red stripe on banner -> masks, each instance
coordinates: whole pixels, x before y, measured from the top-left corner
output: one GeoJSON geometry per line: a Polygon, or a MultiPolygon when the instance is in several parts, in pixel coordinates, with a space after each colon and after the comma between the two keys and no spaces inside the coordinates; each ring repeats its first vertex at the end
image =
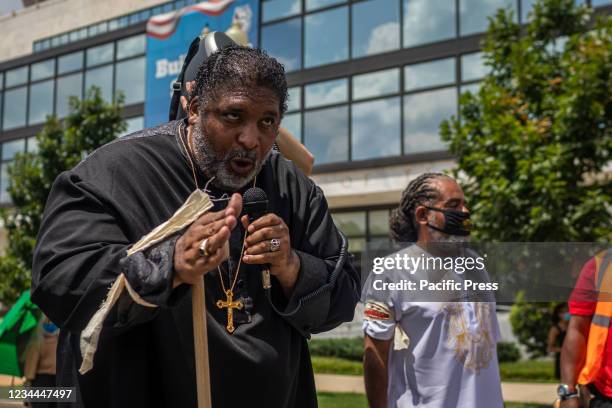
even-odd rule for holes
{"type": "MultiPolygon", "coordinates": [[[[224,6],[217,10],[209,10],[202,4],[191,6],[179,11],[170,17],[161,21],[156,21],[153,16],[147,23],[147,28],[146,32],[147,36],[159,39],[164,39],[174,34],[180,18],[189,11],[194,11],[211,16],[217,16],[225,12],[229,6],[233,3],[233,0],[227,2],[224,6]],[[149,25],[160,27],[169,24],[174,22],[174,25],[171,30],[163,34],[150,30],[149,25]]],[[[211,1],[209,2],[220,3],[227,0],[211,1]]]]}

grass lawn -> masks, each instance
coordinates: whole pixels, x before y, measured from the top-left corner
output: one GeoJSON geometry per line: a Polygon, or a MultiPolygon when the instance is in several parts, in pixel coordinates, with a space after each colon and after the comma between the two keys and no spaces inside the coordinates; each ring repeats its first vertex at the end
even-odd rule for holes
{"type": "MultiPolygon", "coordinates": [[[[366,396],[362,394],[340,393],[319,393],[318,396],[319,408],[367,408],[366,396]]],[[[515,403],[510,402],[505,404],[505,408],[549,408],[550,405],[515,403]]]]}
{"type": "Polygon", "coordinates": [[[363,366],[361,362],[354,361],[333,357],[312,356],[311,359],[313,367],[314,373],[325,374],[359,375],[363,375],[363,366]]]}
{"type": "Polygon", "coordinates": [[[319,408],[367,408],[367,402],[364,394],[342,393],[318,393],[318,400],[319,408]]]}
{"type": "MultiPolygon", "coordinates": [[[[500,370],[502,381],[521,382],[557,382],[553,374],[553,361],[521,361],[513,363],[500,363],[500,370]]],[[[331,357],[312,356],[312,361],[314,373],[329,374],[356,375],[363,375],[363,367],[361,362],[331,357]]]]}
{"type": "Polygon", "coordinates": [[[521,382],[550,382],[555,383],[560,381],[554,378],[554,362],[550,360],[542,361],[521,361],[513,363],[500,363],[500,370],[502,381],[521,382]]]}

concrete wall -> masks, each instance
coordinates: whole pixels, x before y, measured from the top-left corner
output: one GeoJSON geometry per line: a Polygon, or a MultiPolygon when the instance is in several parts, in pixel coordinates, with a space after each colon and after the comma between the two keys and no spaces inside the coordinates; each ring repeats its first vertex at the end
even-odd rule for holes
{"type": "Polygon", "coordinates": [[[323,174],[316,174],[311,177],[322,189],[331,208],[357,207],[387,204],[398,205],[403,191],[411,180],[426,172],[440,172],[453,168],[455,164],[452,160],[443,160],[420,163],[365,169],[361,169],[323,174]]]}
{"type": "Polygon", "coordinates": [[[40,4],[17,11],[11,14],[0,16],[0,25],[3,37],[0,43],[0,61],[8,60],[26,55],[31,54],[34,41],[94,23],[102,21],[165,2],[164,0],[106,0],[102,1],[90,0],[49,0],[40,4]]]}

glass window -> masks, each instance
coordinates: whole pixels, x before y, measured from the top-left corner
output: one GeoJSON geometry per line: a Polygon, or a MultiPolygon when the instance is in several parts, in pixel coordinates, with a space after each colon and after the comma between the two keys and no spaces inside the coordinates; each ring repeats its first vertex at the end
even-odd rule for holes
{"type": "Polygon", "coordinates": [[[304,141],[305,145],[312,153],[316,159],[317,164],[348,161],[348,106],[342,106],[326,109],[307,112],[304,113],[304,141]]]}
{"type": "Polygon", "coordinates": [[[136,24],[140,21],[138,13],[133,13],[129,15],[129,25],[136,24]]]}
{"type": "Polygon", "coordinates": [[[31,65],[31,81],[34,81],[51,77],[54,75],[55,67],[55,62],[54,58],[49,60],[43,61],[31,65]]]}
{"type": "Polygon", "coordinates": [[[341,3],[346,2],[346,0],[306,0],[306,10],[309,11],[341,3]]]}
{"type": "Polygon", "coordinates": [[[399,76],[400,72],[398,68],[359,75],[354,76],[352,79],[352,96],[354,100],[386,95],[399,92],[400,83],[399,76]]]}
{"type": "Polygon", "coordinates": [[[442,120],[447,119],[456,114],[457,102],[456,87],[442,89],[409,95],[404,96],[404,138],[405,154],[432,151],[444,150],[445,146],[439,136],[439,126],[442,120]]]}
{"type": "Polygon", "coordinates": [[[293,15],[300,13],[301,9],[301,0],[268,0],[262,2],[262,21],[264,22],[293,15]]]}
{"type": "Polygon", "coordinates": [[[354,236],[366,236],[366,215],[365,211],[356,211],[354,212],[337,212],[332,214],[333,221],[336,225],[345,235],[349,237],[354,236]]]}
{"type": "Polygon", "coordinates": [[[8,167],[9,163],[3,163],[0,167],[0,202],[4,204],[12,203],[11,202],[10,194],[7,192],[10,182],[8,171],[8,167]]]}
{"type": "Polygon", "coordinates": [[[348,7],[342,7],[335,9],[310,15],[305,17],[305,35],[304,66],[308,68],[320,65],[332,63],[348,59],[349,54],[348,51],[348,7]]]}
{"type": "Polygon", "coordinates": [[[3,116],[3,129],[7,130],[25,126],[26,122],[27,102],[27,86],[15,89],[5,91],[4,97],[3,116]]]}
{"type": "Polygon", "coordinates": [[[281,126],[285,128],[294,137],[299,141],[301,141],[301,113],[294,113],[292,114],[288,114],[283,117],[281,124],[281,126]]]}
{"type": "Polygon", "coordinates": [[[113,68],[114,67],[110,66],[103,67],[86,71],[85,85],[86,93],[90,88],[92,86],[96,86],[100,88],[102,92],[102,96],[105,101],[110,102],[112,99],[113,73],[113,68]]]}
{"type": "Polygon", "coordinates": [[[481,52],[476,53],[468,54],[461,56],[462,81],[467,81],[479,79],[483,78],[488,72],[488,68],[485,64],[484,57],[483,59],[484,54],[481,52]]]}
{"type": "Polygon", "coordinates": [[[141,20],[145,20],[149,18],[151,15],[151,11],[150,9],[146,9],[140,12],[140,16],[141,20]]]}
{"type": "Polygon", "coordinates": [[[34,124],[43,123],[46,119],[47,115],[53,115],[54,84],[54,80],[49,80],[43,82],[37,83],[30,86],[29,111],[29,115],[28,120],[29,124],[34,124]]]}
{"type": "Polygon", "coordinates": [[[113,59],[114,45],[113,43],[103,44],[103,45],[91,48],[87,50],[87,67],[89,67],[112,61],[113,59]]]}
{"type": "Polygon", "coordinates": [[[12,160],[17,153],[21,153],[25,151],[25,143],[26,139],[17,139],[10,141],[2,143],[2,161],[12,160]]]}
{"type": "Polygon", "coordinates": [[[403,42],[403,47],[410,47],[456,37],[456,10],[455,1],[443,0],[403,0],[403,42]]]}
{"type": "Polygon", "coordinates": [[[306,85],[305,88],[305,107],[308,108],[339,103],[348,101],[348,82],[346,78],[334,80],[314,84],[306,85]]]}
{"type": "Polygon", "coordinates": [[[368,102],[356,103],[352,105],[352,160],[362,160],[382,157],[397,156],[401,154],[401,124],[400,101],[399,97],[385,99],[368,102]],[[377,143],[371,143],[375,137],[377,143]]]}
{"type": "MultiPolygon", "coordinates": [[[[521,22],[524,23],[528,22],[528,16],[537,0],[521,0],[521,22]]],[[[608,0],[591,0],[592,6],[595,7],[598,5],[608,4],[612,3],[612,1],[608,0]]],[[[586,4],[584,0],[576,0],[573,2],[577,5],[586,4]]]]}
{"type": "Polygon", "coordinates": [[[26,83],[28,79],[28,66],[21,67],[6,71],[6,82],[5,87],[9,87],[18,85],[26,83]]]}
{"type": "Polygon", "coordinates": [[[27,139],[27,152],[32,153],[37,153],[38,151],[38,142],[36,138],[36,136],[32,136],[28,138],[27,139]]]}
{"type": "Polygon", "coordinates": [[[387,236],[389,233],[389,217],[390,215],[389,210],[378,210],[374,211],[369,211],[369,232],[370,236],[387,236]]]}
{"type": "Polygon", "coordinates": [[[463,85],[459,88],[461,93],[469,92],[473,95],[477,95],[479,92],[482,85],[482,83],[480,82],[479,82],[467,85],[463,85]]]}
{"type": "Polygon", "coordinates": [[[513,11],[516,19],[516,0],[460,0],[460,34],[463,36],[486,31],[489,24],[488,18],[493,17],[500,8],[508,9],[513,11]]]}
{"type": "Polygon", "coordinates": [[[58,78],[57,82],[56,105],[56,113],[58,117],[62,118],[68,115],[70,112],[69,100],[71,96],[82,97],[82,86],[83,76],[81,72],[74,74],[58,78]]]}
{"type": "Polygon", "coordinates": [[[354,4],[352,12],[352,57],[354,58],[382,53],[398,49],[400,46],[399,0],[371,0],[354,4]]]}
{"type": "Polygon", "coordinates": [[[136,55],[143,54],[145,51],[145,36],[146,35],[142,34],[123,39],[117,42],[117,54],[116,58],[121,59],[136,55]]]}
{"type": "Polygon", "coordinates": [[[404,70],[404,78],[405,90],[407,91],[453,83],[455,82],[456,74],[454,57],[445,59],[410,65],[406,66],[404,70]]]}
{"type": "Polygon", "coordinates": [[[276,24],[269,25],[262,27],[261,33],[262,37],[262,48],[266,50],[269,55],[277,59],[285,68],[286,72],[294,71],[300,69],[302,64],[301,57],[301,19],[297,18],[291,20],[276,24]]]}
{"type": "Polygon", "coordinates": [[[293,87],[288,89],[289,98],[288,99],[287,103],[288,107],[287,111],[299,110],[301,107],[301,87],[297,86],[299,87],[293,87]]]}
{"type": "Polygon", "coordinates": [[[144,129],[144,117],[142,116],[138,116],[140,117],[136,117],[125,119],[127,127],[126,129],[119,137],[125,136],[141,130],[144,129]]]}
{"type": "Polygon", "coordinates": [[[3,88],[4,79],[4,75],[1,71],[0,74],[0,90],[4,89],[3,88]]]}
{"type": "Polygon", "coordinates": [[[62,74],[64,73],[81,69],[83,66],[83,51],[79,51],[69,54],[68,54],[58,58],[58,74],[62,74]]]}
{"type": "Polygon", "coordinates": [[[96,28],[99,35],[108,31],[108,22],[105,21],[98,24],[97,24],[96,28]]]}
{"type": "Polygon", "coordinates": [[[109,31],[112,31],[117,29],[118,27],[119,29],[119,20],[117,19],[112,19],[114,20],[110,20],[108,26],[109,31]]]}
{"type": "Polygon", "coordinates": [[[144,56],[139,58],[133,59],[116,64],[116,84],[115,88],[116,92],[120,90],[124,93],[126,105],[143,102],[144,101],[145,87],[145,60],[144,56]]]}

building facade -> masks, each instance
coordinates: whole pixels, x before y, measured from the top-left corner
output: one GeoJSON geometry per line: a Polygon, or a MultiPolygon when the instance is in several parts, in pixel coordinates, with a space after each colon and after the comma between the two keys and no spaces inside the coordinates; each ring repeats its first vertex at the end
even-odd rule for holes
{"type": "MultiPolygon", "coordinates": [[[[256,37],[253,41],[281,61],[286,67],[290,89],[289,109],[282,123],[314,153],[316,163],[313,177],[325,192],[337,223],[350,238],[352,250],[359,253],[368,241],[387,242],[389,210],[399,201],[401,192],[413,177],[425,171],[442,171],[453,166],[453,160],[438,136],[439,122],[457,113],[460,92],[478,89],[480,80],[486,73],[479,44],[490,18],[500,7],[512,10],[519,22],[524,23],[535,0],[255,0],[256,37]]],[[[147,50],[146,22],[153,16],[183,9],[198,1],[115,0],[102,2],[91,0],[49,0],[0,17],[4,35],[0,47],[0,205],[9,205],[7,167],[17,152],[36,150],[34,135],[40,130],[47,115],[55,114],[61,118],[69,112],[68,98],[72,95],[82,97],[91,84],[99,86],[108,101],[121,89],[125,97],[124,114],[128,124],[128,133],[143,128],[145,121],[147,50]]],[[[576,0],[608,14],[612,9],[612,0],[576,0]]],[[[235,0],[213,0],[230,3],[235,0]]]]}

